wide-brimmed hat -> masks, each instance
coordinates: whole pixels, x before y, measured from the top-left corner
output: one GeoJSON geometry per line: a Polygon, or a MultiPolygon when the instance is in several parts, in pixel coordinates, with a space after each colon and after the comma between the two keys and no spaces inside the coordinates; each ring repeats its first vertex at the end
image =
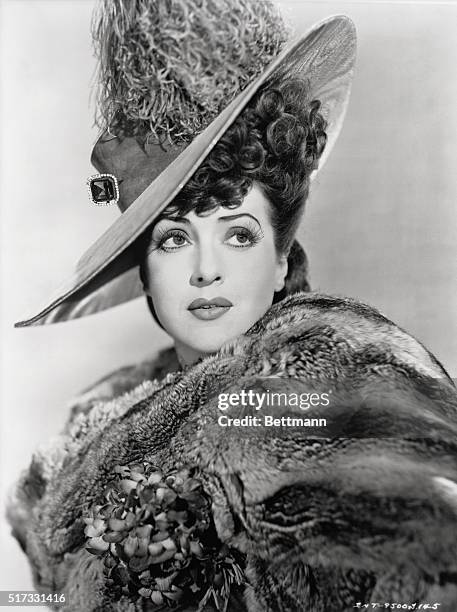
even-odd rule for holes
{"type": "Polygon", "coordinates": [[[106,200],[116,201],[123,213],[83,255],[76,265],[73,273],[39,312],[31,317],[16,323],[16,327],[46,324],[69,320],[95,313],[144,295],[134,243],[176,196],[259,89],[264,83],[291,77],[305,79],[308,85],[309,100],[318,99],[321,103],[320,111],[327,123],[327,144],[312,177],[321,169],[335,142],[342,125],[349,97],[355,61],[356,37],[354,25],[347,16],[332,16],[312,26],[306,33],[289,41],[272,61],[236,95],[232,101],[190,142],[171,143],[146,141],[135,136],[116,136],[105,131],[94,147],[92,161],[101,175],[91,181],[91,196],[94,202],[106,200]]]}

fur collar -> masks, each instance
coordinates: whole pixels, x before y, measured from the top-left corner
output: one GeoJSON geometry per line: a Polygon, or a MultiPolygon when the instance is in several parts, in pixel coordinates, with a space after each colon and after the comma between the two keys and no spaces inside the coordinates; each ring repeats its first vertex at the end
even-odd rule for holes
{"type": "MultiPolygon", "coordinates": [[[[413,584],[438,583],[446,573],[455,571],[457,494],[457,395],[454,385],[439,362],[422,345],[375,310],[357,301],[301,292],[272,307],[248,332],[185,371],[172,371],[160,380],[145,380],[122,395],[92,403],[83,398],[84,410],[75,409],[63,432],[48,447],[35,453],[31,464],[18,483],[9,504],[8,516],[14,534],[29,557],[37,590],[67,592],[71,610],[95,610],[109,600],[100,562],[84,550],[82,506],[97,502],[116,465],[146,459],[167,469],[184,465],[197,466],[213,499],[214,519],[220,538],[246,555],[246,572],[252,586],[246,588],[245,605],[249,611],[285,609],[281,594],[264,580],[269,574],[291,572],[303,564],[323,580],[316,596],[322,609],[341,611],[337,574],[353,571],[360,577],[368,572],[373,580],[365,595],[376,593],[376,587],[398,568],[405,568],[406,594],[413,584]],[[221,427],[218,397],[248,389],[258,393],[330,393],[330,405],[311,407],[305,416],[328,419],[326,428],[307,429],[300,426],[221,427]]],[[[281,578],[298,602],[296,609],[312,609],[305,579],[290,583],[281,578]]],[[[277,406],[268,411],[276,418],[304,415],[297,407],[277,406]]],[[[240,407],[230,411],[230,416],[245,417],[252,408],[240,407]]],[[[109,609],[128,609],[126,602],[109,609]]]]}

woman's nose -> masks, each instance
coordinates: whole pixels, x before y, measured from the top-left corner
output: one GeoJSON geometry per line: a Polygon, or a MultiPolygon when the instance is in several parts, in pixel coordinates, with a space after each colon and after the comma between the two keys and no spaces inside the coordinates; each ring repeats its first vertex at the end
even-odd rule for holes
{"type": "Polygon", "coordinates": [[[214,283],[218,283],[222,282],[222,272],[220,264],[213,249],[208,246],[203,246],[201,245],[197,251],[194,269],[190,279],[190,284],[194,286],[206,286],[214,283]]]}

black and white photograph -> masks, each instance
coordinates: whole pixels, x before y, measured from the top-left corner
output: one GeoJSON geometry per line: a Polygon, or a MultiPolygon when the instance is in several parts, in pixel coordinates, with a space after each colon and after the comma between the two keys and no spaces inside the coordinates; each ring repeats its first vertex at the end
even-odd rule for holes
{"type": "Polygon", "coordinates": [[[457,120],[457,2],[393,0],[0,0],[0,109],[1,531],[0,606],[72,612],[347,612],[357,610],[457,610],[457,120]]]}

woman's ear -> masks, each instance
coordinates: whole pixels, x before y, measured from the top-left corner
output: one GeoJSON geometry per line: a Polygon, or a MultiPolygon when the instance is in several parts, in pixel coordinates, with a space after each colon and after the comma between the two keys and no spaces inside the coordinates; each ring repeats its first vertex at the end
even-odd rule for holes
{"type": "Polygon", "coordinates": [[[308,260],[305,252],[297,240],[294,240],[291,246],[287,261],[288,265],[287,275],[285,279],[285,283],[284,288],[280,291],[275,293],[273,303],[277,303],[289,295],[299,292],[306,292],[311,290],[308,278],[308,260]]]}
{"type": "Polygon", "coordinates": [[[143,287],[143,291],[145,295],[148,295],[148,286],[146,273],[145,266],[146,268],[144,261],[142,261],[139,266],[139,272],[140,280],[141,282],[143,287]]]}
{"type": "Polygon", "coordinates": [[[285,279],[287,275],[288,271],[288,252],[279,257],[276,267],[275,284],[275,292],[281,291],[285,285],[285,279]]]}

